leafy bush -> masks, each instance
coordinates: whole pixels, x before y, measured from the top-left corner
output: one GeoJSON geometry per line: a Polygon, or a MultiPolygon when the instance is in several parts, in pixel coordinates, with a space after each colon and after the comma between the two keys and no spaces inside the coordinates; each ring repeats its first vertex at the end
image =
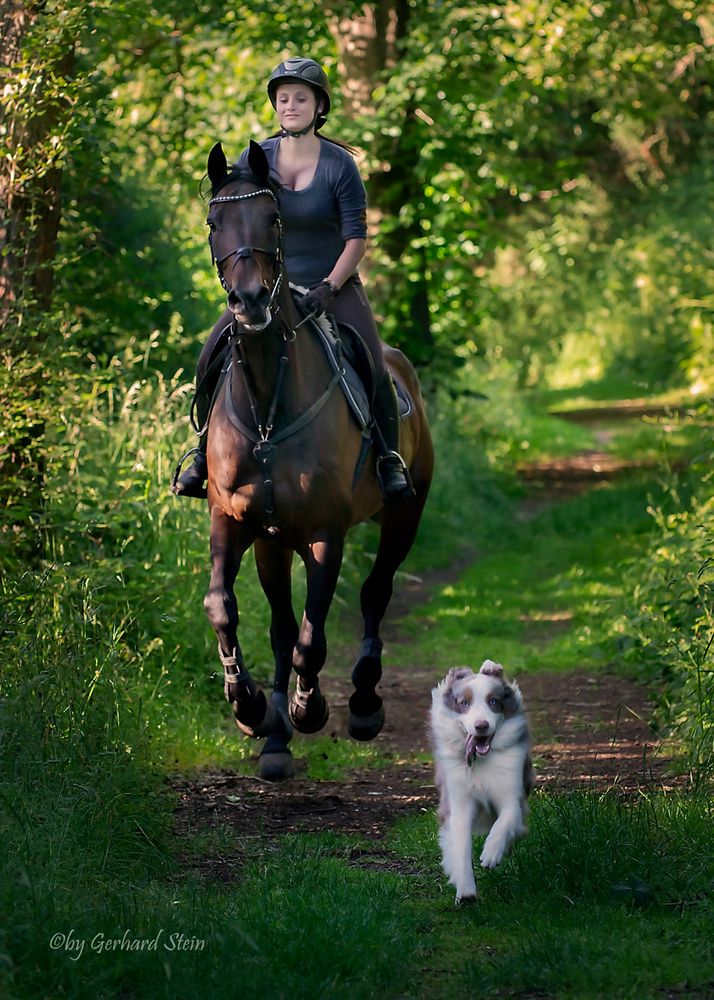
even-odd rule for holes
{"type": "MultiPolygon", "coordinates": [[[[703,473],[696,493],[689,504],[681,504],[678,511],[666,515],[659,507],[651,510],[658,529],[657,538],[646,559],[630,569],[629,576],[633,594],[632,602],[620,626],[620,643],[626,659],[642,667],[648,676],[662,685],[659,705],[660,720],[685,750],[687,763],[695,782],[706,782],[714,776],[714,495],[710,456],[702,456],[693,469],[693,474],[703,473]]],[[[710,424],[714,409],[710,405],[701,409],[710,424]]]]}

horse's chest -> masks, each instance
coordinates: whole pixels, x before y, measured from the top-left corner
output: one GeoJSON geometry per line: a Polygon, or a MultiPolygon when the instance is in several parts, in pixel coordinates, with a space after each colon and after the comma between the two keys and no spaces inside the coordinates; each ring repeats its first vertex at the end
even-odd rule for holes
{"type": "Polygon", "coordinates": [[[345,501],[338,480],[330,466],[329,458],[319,462],[310,441],[301,446],[297,442],[291,446],[278,444],[273,450],[266,449],[262,454],[264,461],[257,461],[252,454],[238,463],[239,481],[233,483],[226,492],[232,514],[239,520],[263,523],[269,510],[273,510],[275,521],[293,531],[305,528],[313,519],[316,508],[322,511],[326,507],[336,510],[343,506],[345,501]]]}

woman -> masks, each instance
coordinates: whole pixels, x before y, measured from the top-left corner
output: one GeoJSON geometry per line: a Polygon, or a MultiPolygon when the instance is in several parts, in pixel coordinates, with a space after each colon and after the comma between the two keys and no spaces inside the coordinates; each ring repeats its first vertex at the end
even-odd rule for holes
{"type": "MultiPolygon", "coordinates": [[[[366,251],[366,192],[355,163],[347,148],[318,134],[330,110],[329,84],[324,70],[313,59],[293,58],[281,63],[272,73],[267,84],[268,95],[277,114],[280,131],[261,143],[273,172],[283,186],[278,196],[285,238],[285,259],[290,280],[311,290],[303,303],[309,312],[330,312],[337,320],[354,326],[367,344],[375,364],[374,417],[378,427],[378,477],[385,498],[412,492],[404,462],[399,455],[399,421],[397,403],[392,380],[386,369],[374,317],[356,268],[366,251]]],[[[173,490],[180,495],[205,497],[206,459],[203,443],[196,453],[192,465],[178,480],[173,490]]],[[[197,376],[200,383],[233,315],[227,309],[213,330],[198,360],[197,376]]],[[[247,166],[247,150],[238,161],[238,167],[247,166]]]]}

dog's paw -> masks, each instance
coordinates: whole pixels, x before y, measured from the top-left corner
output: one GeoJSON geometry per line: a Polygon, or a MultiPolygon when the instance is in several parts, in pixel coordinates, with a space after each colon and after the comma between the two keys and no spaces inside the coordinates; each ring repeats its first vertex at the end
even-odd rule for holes
{"type": "Polygon", "coordinates": [[[476,883],[474,878],[471,876],[465,878],[457,879],[451,878],[451,884],[456,888],[456,902],[458,906],[462,902],[468,902],[476,899],[478,893],[476,883]]]}
{"type": "Polygon", "coordinates": [[[455,901],[456,907],[466,906],[475,904],[478,900],[478,895],[476,891],[472,894],[457,895],[455,901]]]}
{"type": "Polygon", "coordinates": [[[490,843],[488,838],[484,845],[480,858],[480,863],[482,867],[487,869],[494,868],[501,862],[506,852],[505,847],[502,841],[497,841],[490,843]]]}

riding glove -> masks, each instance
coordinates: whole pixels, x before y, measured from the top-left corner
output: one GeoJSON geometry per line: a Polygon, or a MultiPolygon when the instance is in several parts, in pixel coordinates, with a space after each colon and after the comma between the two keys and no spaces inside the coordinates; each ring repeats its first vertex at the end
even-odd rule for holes
{"type": "Polygon", "coordinates": [[[324,281],[317,286],[309,291],[303,301],[304,307],[308,313],[314,313],[317,317],[330,310],[331,304],[340,290],[332,282],[324,281]]]}

